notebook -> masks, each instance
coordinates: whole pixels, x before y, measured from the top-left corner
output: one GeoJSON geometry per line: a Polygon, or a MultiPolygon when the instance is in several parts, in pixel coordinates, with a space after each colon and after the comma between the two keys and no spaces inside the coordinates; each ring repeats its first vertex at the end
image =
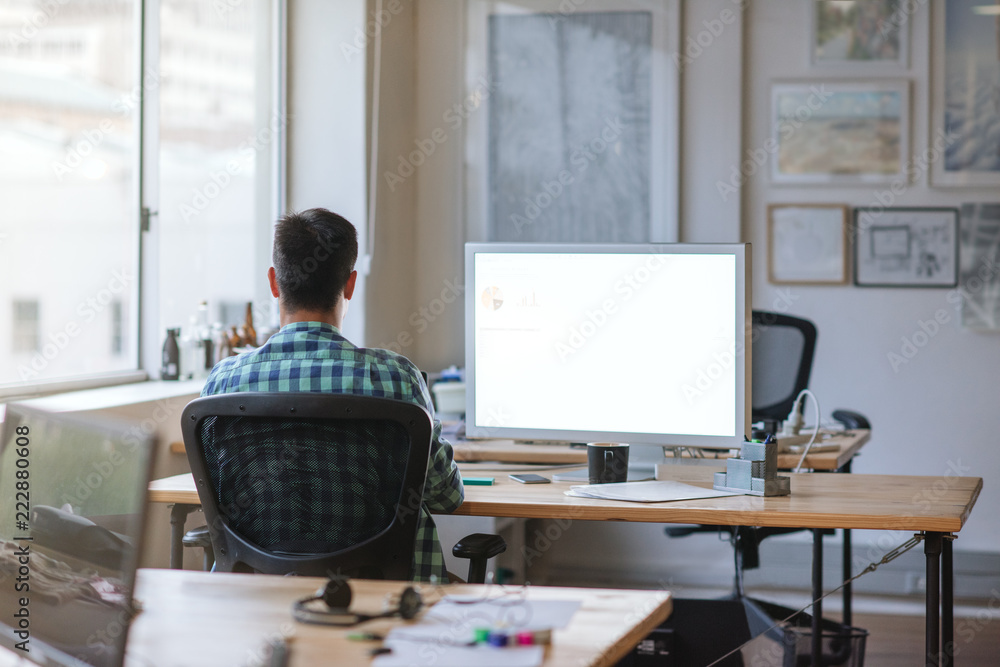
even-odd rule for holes
{"type": "Polygon", "coordinates": [[[22,405],[7,405],[0,446],[0,644],[33,664],[66,667],[120,667],[123,663],[129,625],[137,612],[132,597],[145,517],[155,440],[138,425],[36,410],[22,405]]]}

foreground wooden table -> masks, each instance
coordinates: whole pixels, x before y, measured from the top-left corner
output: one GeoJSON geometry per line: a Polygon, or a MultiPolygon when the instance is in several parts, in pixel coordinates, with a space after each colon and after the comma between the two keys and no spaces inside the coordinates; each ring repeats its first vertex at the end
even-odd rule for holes
{"type": "MultiPolygon", "coordinates": [[[[906,530],[923,534],[926,563],[927,665],[948,664],[937,657],[943,642],[946,648],[953,639],[951,542],[965,524],[982,488],[982,478],[873,475],[837,475],[813,473],[791,475],[791,496],[767,498],[743,496],[647,504],[564,496],[571,483],[524,485],[508,480],[505,474],[497,474],[494,487],[466,486],[466,500],[455,514],[479,516],[623,521],[814,528],[813,575],[814,593],[822,588],[822,528],[906,530]]],[[[182,475],[152,482],[149,493],[152,501],[174,503],[183,534],[183,518],[199,501],[191,475],[182,475]]],[[[711,488],[712,467],[677,466],[670,471],[673,479],[711,488]]],[[[179,563],[180,540],[175,527],[175,546],[179,563]]],[[[821,618],[821,605],[814,606],[813,615],[821,618]]]]}
{"type": "MultiPolygon", "coordinates": [[[[254,664],[268,640],[276,638],[290,639],[291,667],[311,667],[317,665],[363,665],[372,662],[367,652],[380,643],[348,640],[346,634],[361,631],[382,633],[404,621],[387,619],[368,622],[357,628],[339,628],[295,623],[290,612],[293,601],[311,595],[326,582],[319,578],[229,574],[166,570],[140,570],[135,594],[143,609],[133,625],[129,638],[126,666],[186,667],[254,664]]],[[[670,593],[662,591],[630,591],[544,587],[527,588],[528,600],[578,600],[582,603],[567,628],[554,631],[552,645],[547,649],[544,665],[556,667],[611,666],[668,617],[673,606],[670,593]]],[[[405,583],[354,580],[352,610],[379,611],[386,596],[400,591],[405,583]]],[[[439,600],[442,594],[481,595],[491,587],[458,585],[439,588],[425,586],[420,590],[427,604],[439,600]]]]}

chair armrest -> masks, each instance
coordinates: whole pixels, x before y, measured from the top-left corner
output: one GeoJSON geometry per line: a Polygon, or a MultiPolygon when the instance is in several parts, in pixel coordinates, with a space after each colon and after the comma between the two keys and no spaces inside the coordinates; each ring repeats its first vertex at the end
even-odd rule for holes
{"type": "Polygon", "coordinates": [[[485,583],[486,561],[491,558],[505,551],[507,546],[503,538],[498,535],[478,533],[468,535],[457,542],[452,551],[453,555],[459,558],[470,559],[469,572],[467,579],[468,583],[485,583]]]}

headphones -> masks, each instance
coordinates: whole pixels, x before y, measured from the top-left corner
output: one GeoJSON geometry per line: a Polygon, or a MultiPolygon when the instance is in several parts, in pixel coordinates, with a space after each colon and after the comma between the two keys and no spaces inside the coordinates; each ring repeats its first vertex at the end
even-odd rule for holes
{"type": "Polygon", "coordinates": [[[402,592],[395,608],[380,614],[370,615],[348,612],[353,597],[348,577],[331,577],[324,587],[314,596],[298,600],[293,605],[293,618],[297,621],[304,623],[348,627],[373,619],[399,616],[407,620],[414,618],[423,607],[423,601],[419,592],[413,586],[407,586],[402,592]],[[308,603],[322,600],[325,604],[325,609],[318,609],[308,603]]]}

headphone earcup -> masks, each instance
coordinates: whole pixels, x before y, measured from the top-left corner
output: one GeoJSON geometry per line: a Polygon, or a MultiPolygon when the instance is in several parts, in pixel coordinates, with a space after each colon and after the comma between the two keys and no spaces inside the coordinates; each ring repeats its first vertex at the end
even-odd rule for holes
{"type": "Polygon", "coordinates": [[[345,610],[350,606],[352,599],[352,592],[347,578],[343,577],[332,577],[326,584],[322,593],[321,598],[329,609],[341,609],[345,610]]]}
{"type": "Polygon", "coordinates": [[[423,604],[422,598],[419,592],[411,586],[407,586],[403,591],[400,597],[398,612],[402,618],[408,620],[414,618],[422,608],[423,604]]]}

